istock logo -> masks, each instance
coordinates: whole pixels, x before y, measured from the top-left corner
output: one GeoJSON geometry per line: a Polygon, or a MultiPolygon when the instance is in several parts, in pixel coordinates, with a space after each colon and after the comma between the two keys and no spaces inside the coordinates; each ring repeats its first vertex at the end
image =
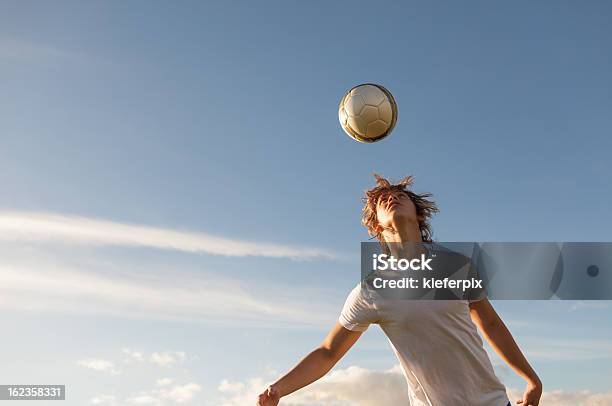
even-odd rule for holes
{"type": "Polygon", "coordinates": [[[373,266],[373,270],[378,270],[383,271],[387,270],[398,271],[404,271],[411,270],[416,271],[433,270],[429,264],[432,260],[432,258],[426,258],[425,254],[421,254],[420,258],[407,259],[403,258],[398,259],[392,256],[385,254],[373,254],[373,258],[372,262],[373,266]]]}

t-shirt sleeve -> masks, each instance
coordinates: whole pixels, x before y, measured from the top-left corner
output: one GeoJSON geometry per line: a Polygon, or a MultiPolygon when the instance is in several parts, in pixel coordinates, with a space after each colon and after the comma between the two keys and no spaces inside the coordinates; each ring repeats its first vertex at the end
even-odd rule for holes
{"type": "Polygon", "coordinates": [[[478,302],[487,298],[486,295],[484,295],[482,296],[470,298],[467,299],[468,303],[473,303],[478,302]]]}
{"type": "Polygon", "coordinates": [[[378,319],[378,315],[372,300],[363,294],[360,283],[349,293],[339,317],[339,323],[348,330],[357,331],[365,331],[371,323],[376,323],[378,319]]]}
{"type": "MultiPolygon", "coordinates": [[[[474,278],[475,280],[480,281],[482,285],[485,285],[484,274],[483,276],[481,270],[478,265],[481,253],[480,245],[475,244],[474,251],[471,258],[469,271],[466,279],[470,278],[474,278]]],[[[488,297],[488,293],[485,286],[481,286],[470,289],[467,293],[467,299],[469,303],[472,303],[480,301],[488,297]]]]}

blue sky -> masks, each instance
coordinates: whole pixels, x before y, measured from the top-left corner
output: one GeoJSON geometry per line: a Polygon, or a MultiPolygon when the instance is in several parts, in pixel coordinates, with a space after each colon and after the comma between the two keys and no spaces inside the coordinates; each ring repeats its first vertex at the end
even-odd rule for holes
{"type": "MultiPolygon", "coordinates": [[[[322,339],[358,277],[358,243],[368,237],[359,222],[362,191],[373,185],[372,171],[396,179],[413,173],[417,192],[432,191],[442,211],[433,221],[434,236],[442,241],[610,241],[612,67],[610,4],[606,2],[443,2],[435,4],[423,2],[264,2],[0,2],[0,279],[0,312],[4,325],[0,382],[61,382],[69,386],[68,404],[171,404],[184,395],[197,405],[237,404],[291,366],[322,339]],[[354,142],[338,127],[337,104],[345,91],[363,81],[381,83],[396,96],[400,117],[391,137],[370,146],[354,142]]],[[[605,377],[612,375],[612,317],[607,303],[553,302],[498,302],[494,303],[542,376],[547,390],[565,390],[560,406],[582,389],[609,395],[612,389],[605,377]]],[[[395,361],[383,335],[373,327],[340,364],[334,379],[349,387],[360,379],[395,379],[395,361]]],[[[521,382],[501,365],[497,372],[510,388],[521,389],[521,382]]],[[[324,383],[315,390],[328,393],[324,383]]]]}

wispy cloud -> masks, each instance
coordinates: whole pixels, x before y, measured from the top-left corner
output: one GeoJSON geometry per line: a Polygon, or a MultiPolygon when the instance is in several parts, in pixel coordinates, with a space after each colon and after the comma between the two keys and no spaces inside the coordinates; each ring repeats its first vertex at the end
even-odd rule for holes
{"type": "Polygon", "coordinates": [[[27,61],[33,62],[54,60],[69,59],[73,59],[76,57],[72,53],[64,51],[52,46],[35,42],[25,39],[8,38],[0,38],[0,59],[8,60],[27,61]]]}
{"type": "Polygon", "coordinates": [[[182,364],[185,360],[186,356],[185,352],[175,351],[166,351],[164,352],[155,352],[151,354],[150,358],[150,362],[156,365],[163,367],[171,367],[182,364]]]}
{"type": "Polygon", "coordinates": [[[555,337],[556,338],[526,338],[520,342],[527,356],[547,360],[558,361],[591,360],[598,359],[612,359],[612,340],[598,339],[563,339],[555,337]]]}
{"type": "Polygon", "coordinates": [[[116,368],[114,362],[102,359],[92,358],[88,358],[90,359],[85,359],[77,361],[77,365],[95,371],[108,373],[114,375],[120,374],[120,371],[116,368]]]}
{"type": "MultiPolygon", "coordinates": [[[[126,62],[112,60],[90,48],[86,49],[70,49],[50,42],[45,38],[35,39],[4,36],[0,38],[0,61],[7,63],[13,63],[19,66],[33,66],[66,70],[82,70],[85,72],[106,71],[118,68],[126,62]]],[[[136,60],[131,60],[127,63],[131,65],[136,64],[136,60]]]]}
{"type": "Polygon", "coordinates": [[[146,405],[159,406],[163,406],[163,401],[156,396],[154,396],[146,392],[140,392],[142,393],[137,393],[130,396],[126,399],[126,403],[130,405],[146,405]]]}
{"type": "Polygon", "coordinates": [[[159,386],[166,386],[171,384],[174,380],[171,378],[161,378],[156,380],[156,384],[159,386]]]}
{"type": "MultiPolygon", "coordinates": [[[[177,383],[175,379],[166,377],[155,380],[155,386],[148,390],[140,390],[122,395],[112,394],[99,394],[89,399],[89,403],[95,405],[150,405],[162,406],[168,404],[189,404],[203,388],[196,382],[177,383]],[[119,401],[120,397],[124,400],[119,401]]],[[[126,348],[122,348],[120,353],[129,355],[129,359],[133,359],[132,354],[139,353],[138,360],[143,362],[147,358],[151,364],[164,368],[181,364],[189,358],[184,351],[163,351],[153,352],[148,358],[144,356],[142,352],[135,352],[126,348]]],[[[115,361],[95,358],[90,358],[76,362],[80,367],[116,374],[115,361]]],[[[137,365],[124,364],[125,368],[121,381],[128,382],[140,373],[137,365]]]]}
{"type": "Polygon", "coordinates": [[[188,403],[194,398],[197,393],[201,391],[201,387],[198,383],[191,382],[183,385],[174,385],[169,388],[165,388],[153,391],[158,395],[164,399],[167,399],[173,402],[178,403],[188,403]]]}
{"type": "Polygon", "coordinates": [[[100,394],[102,395],[97,395],[91,398],[89,402],[89,403],[93,405],[108,406],[114,406],[118,405],[116,397],[113,395],[108,395],[100,394]]]}
{"type": "Polygon", "coordinates": [[[125,403],[131,405],[146,405],[163,406],[167,401],[173,404],[189,404],[202,389],[201,385],[194,382],[188,382],[190,383],[172,385],[146,391],[140,391],[130,395],[125,399],[125,403]]]}
{"type": "Polygon", "coordinates": [[[53,243],[145,247],[194,253],[202,253],[234,257],[254,256],[258,257],[287,258],[298,260],[304,260],[320,258],[342,260],[340,255],[322,249],[261,242],[253,242],[216,236],[199,232],[186,231],[117,222],[101,219],[36,212],[0,211],[0,239],[11,241],[42,242],[53,243]]]}
{"type": "MultiPolygon", "coordinates": [[[[244,285],[243,281],[231,278],[225,278],[215,273],[179,278],[172,272],[161,272],[157,278],[145,277],[147,271],[141,271],[127,275],[120,275],[70,266],[42,261],[17,261],[11,264],[7,258],[3,258],[4,263],[0,264],[0,308],[19,310],[73,314],[104,315],[125,318],[211,323],[221,325],[248,325],[284,327],[298,326],[303,327],[319,327],[330,323],[338,309],[329,308],[325,301],[300,301],[294,297],[313,298],[303,292],[270,285],[266,293],[275,292],[274,297],[244,285]]],[[[126,354],[136,361],[139,354],[126,354]]]]}
{"type": "Polygon", "coordinates": [[[575,311],[587,309],[610,309],[610,301],[599,301],[593,300],[591,301],[578,301],[572,304],[569,311],[575,311]]]}
{"type": "MultiPolygon", "coordinates": [[[[127,357],[123,360],[125,364],[134,363],[139,363],[148,362],[159,367],[169,368],[184,364],[185,362],[197,359],[197,357],[191,356],[188,357],[184,351],[156,351],[147,356],[143,351],[135,351],[128,348],[122,348],[121,351],[127,357]]],[[[162,386],[164,383],[157,382],[162,386]]],[[[169,381],[164,384],[170,383],[169,381]]]]}
{"type": "Polygon", "coordinates": [[[146,359],[141,351],[136,351],[129,348],[122,348],[122,352],[126,355],[125,362],[142,362],[146,359]]]}

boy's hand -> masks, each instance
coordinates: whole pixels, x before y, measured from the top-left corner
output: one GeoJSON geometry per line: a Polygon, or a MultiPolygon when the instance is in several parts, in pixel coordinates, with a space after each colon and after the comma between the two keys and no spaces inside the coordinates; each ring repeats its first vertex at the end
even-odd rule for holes
{"type": "Polygon", "coordinates": [[[259,395],[258,399],[257,406],[275,406],[279,404],[280,399],[280,395],[278,391],[274,386],[275,385],[270,385],[264,392],[259,395]]]}
{"type": "Polygon", "coordinates": [[[542,387],[541,383],[537,382],[529,382],[524,392],[522,399],[519,400],[515,403],[525,406],[538,406],[539,404],[540,398],[542,394],[542,387]]]}

